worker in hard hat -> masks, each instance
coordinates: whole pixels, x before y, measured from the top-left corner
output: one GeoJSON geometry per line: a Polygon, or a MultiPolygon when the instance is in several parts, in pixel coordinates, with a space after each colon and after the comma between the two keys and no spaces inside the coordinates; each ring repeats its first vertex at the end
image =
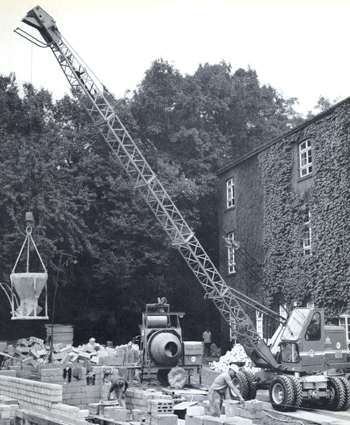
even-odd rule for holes
{"type": "Polygon", "coordinates": [[[244,402],[244,400],[238,389],[233,384],[232,380],[236,375],[238,368],[236,365],[231,365],[228,371],[224,372],[216,377],[211,386],[209,392],[209,398],[210,408],[212,416],[216,417],[220,417],[222,405],[224,399],[230,399],[230,393],[238,397],[241,402],[244,402]]]}

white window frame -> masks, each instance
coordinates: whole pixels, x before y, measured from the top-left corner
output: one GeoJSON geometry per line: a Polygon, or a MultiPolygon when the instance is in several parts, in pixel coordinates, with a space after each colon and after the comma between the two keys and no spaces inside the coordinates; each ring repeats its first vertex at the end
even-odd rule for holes
{"type": "Polygon", "coordinates": [[[227,236],[227,248],[228,268],[228,274],[232,274],[236,272],[236,270],[235,265],[236,267],[235,258],[235,252],[233,243],[234,239],[234,232],[230,232],[227,236]]]}
{"type": "Polygon", "coordinates": [[[311,142],[310,140],[306,140],[299,144],[299,156],[300,174],[300,178],[307,176],[311,174],[313,169],[312,162],[312,151],[311,142]]]}
{"type": "Polygon", "coordinates": [[[339,326],[341,326],[345,328],[346,332],[346,337],[347,347],[349,347],[350,339],[350,315],[346,314],[344,315],[340,315],[338,321],[339,319],[339,326]]]}
{"type": "Polygon", "coordinates": [[[303,224],[303,252],[304,256],[308,256],[312,255],[312,244],[311,223],[311,214],[309,210],[305,211],[305,216],[303,224]]]}
{"type": "Polygon", "coordinates": [[[235,197],[234,184],[234,180],[235,179],[231,178],[226,181],[226,195],[227,209],[232,208],[235,206],[235,197]]]}

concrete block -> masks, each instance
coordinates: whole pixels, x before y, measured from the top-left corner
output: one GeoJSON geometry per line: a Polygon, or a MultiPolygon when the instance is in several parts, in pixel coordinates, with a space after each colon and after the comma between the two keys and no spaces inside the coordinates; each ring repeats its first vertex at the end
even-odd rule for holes
{"type": "Polygon", "coordinates": [[[120,407],[116,407],[115,409],[114,416],[115,414],[114,419],[117,421],[121,421],[125,422],[129,420],[130,420],[130,416],[131,414],[130,410],[124,409],[120,407]]]}
{"type": "Polygon", "coordinates": [[[132,409],[131,413],[132,415],[132,420],[138,422],[140,422],[143,417],[145,416],[145,412],[143,410],[139,409],[132,409]]]}
{"type": "Polygon", "coordinates": [[[225,402],[224,400],[225,413],[227,417],[235,417],[237,414],[238,401],[232,400],[226,400],[225,402]]]}
{"type": "Polygon", "coordinates": [[[202,416],[193,416],[186,414],[185,417],[185,425],[203,425],[204,423],[204,417],[202,416]]]}
{"type": "Polygon", "coordinates": [[[187,415],[192,416],[204,416],[205,414],[205,407],[203,406],[191,406],[187,408],[186,413],[187,415]]]}
{"type": "Polygon", "coordinates": [[[226,418],[221,417],[219,418],[211,416],[209,416],[205,415],[204,417],[203,415],[203,424],[206,425],[220,425],[225,423],[226,418]]]}
{"type": "Polygon", "coordinates": [[[262,411],[263,409],[263,402],[256,400],[245,401],[245,408],[249,410],[260,411],[258,410],[262,411]]]}
{"type": "Polygon", "coordinates": [[[14,398],[3,395],[0,395],[0,404],[3,405],[18,405],[18,400],[14,398]]]}
{"type": "Polygon", "coordinates": [[[16,370],[0,370],[0,375],[3,376],[1,375],[7,376],[11,376],[16,377],[16,370]]]}
{"type": "Polygon", "coordinates": [[[172,414],[174,411],[174,401],[172,400],[156,399],[150,400],[148,400],[147,405],[148,409],[151,413],[151,414],[155,413],[158,414],[163,413],[167,413],[172,414]]]}
{"type": "Polygon", "coordinates": [[[90,415],[94,416],[99,415],[99,408],[100,404],[98,403],[89,403],[88,406],[88,410],[90,415]]]}
{"type": "Polygon", "coordinates": [[[114,413],[116,409],[114,406],[104,406],[103,412],[103,416],[107,418],[113,419],[115,418],[115,414],[114,413]]]}
{"type": "Polygon", "coordinates": [[[177,415],[173,414],[162,414],[158,415],[151,415],[151,417],[150,419],[151,425],[177,425],[178,423],[178,419],[177,415]]]}

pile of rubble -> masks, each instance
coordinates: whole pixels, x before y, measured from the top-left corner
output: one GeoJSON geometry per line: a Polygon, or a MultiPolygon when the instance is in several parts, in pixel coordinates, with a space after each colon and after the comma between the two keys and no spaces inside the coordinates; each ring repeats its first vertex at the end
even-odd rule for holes
{"type": "Polygon", "coordinates": [[[3,370],[11,366],[21,366],[25,365],[34,367],[39,364],[52,363],[62,364],[71,363],[90,363],[94,365],[122,366],[135,365],[139,359],[139,346],[130,342],[124,345],[113,347],[104,346],[96,343],[94,338],[90,339],[88,344],[81,345],[75,348],[70,344],[57,343],[52,346],[45,344],[44,340],[34,337],[20,339],[14,344],[6,345],[0,353],[0,358],[3,359],[0,366],[3,370]]]}
{"type": "Polygon", "coordinates": [[[229,351],[217,361],[214,361],[209,364],[210,369],[217,371],[227,371],[232,363],[241,366],[252,366],[251,361],[247,355],[242,345],[241,344],[237,344],[229,351]]]}

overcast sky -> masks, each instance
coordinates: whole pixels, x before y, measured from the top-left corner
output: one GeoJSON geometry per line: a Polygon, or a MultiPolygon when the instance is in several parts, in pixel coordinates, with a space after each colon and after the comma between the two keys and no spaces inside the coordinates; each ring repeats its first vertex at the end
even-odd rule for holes
{"type": "Polygon", "coordinates": [[[350,0],[15,0],[0,0],[0,74],[7,75],[11,72],[15,72],[19,85],[30,80],[36,88],[43,87],[53,93],[55,99],[62,97],[64,93],[69,93],[69,85],[50,50],[36,47],[12,31],[19,26],[41,40],[40,33],[20,21],[28,11],[38,5],[54,18],[61,33],[97,76],[115,95],[120,96],[127,90],[135,89],[154,60],[161,58],[171,63],[183,74],[193,74],[201,63],[215,64],[223,60],[231,64],[233,69],[250,67],[256,70],[261,83],[269,84],[282,92],[285,97],[298,97],[300,105],[299,110],[305,112],[312,109],[321,94],[331,100],[350,96],[350,75],[349,34],[350,0]]]}

